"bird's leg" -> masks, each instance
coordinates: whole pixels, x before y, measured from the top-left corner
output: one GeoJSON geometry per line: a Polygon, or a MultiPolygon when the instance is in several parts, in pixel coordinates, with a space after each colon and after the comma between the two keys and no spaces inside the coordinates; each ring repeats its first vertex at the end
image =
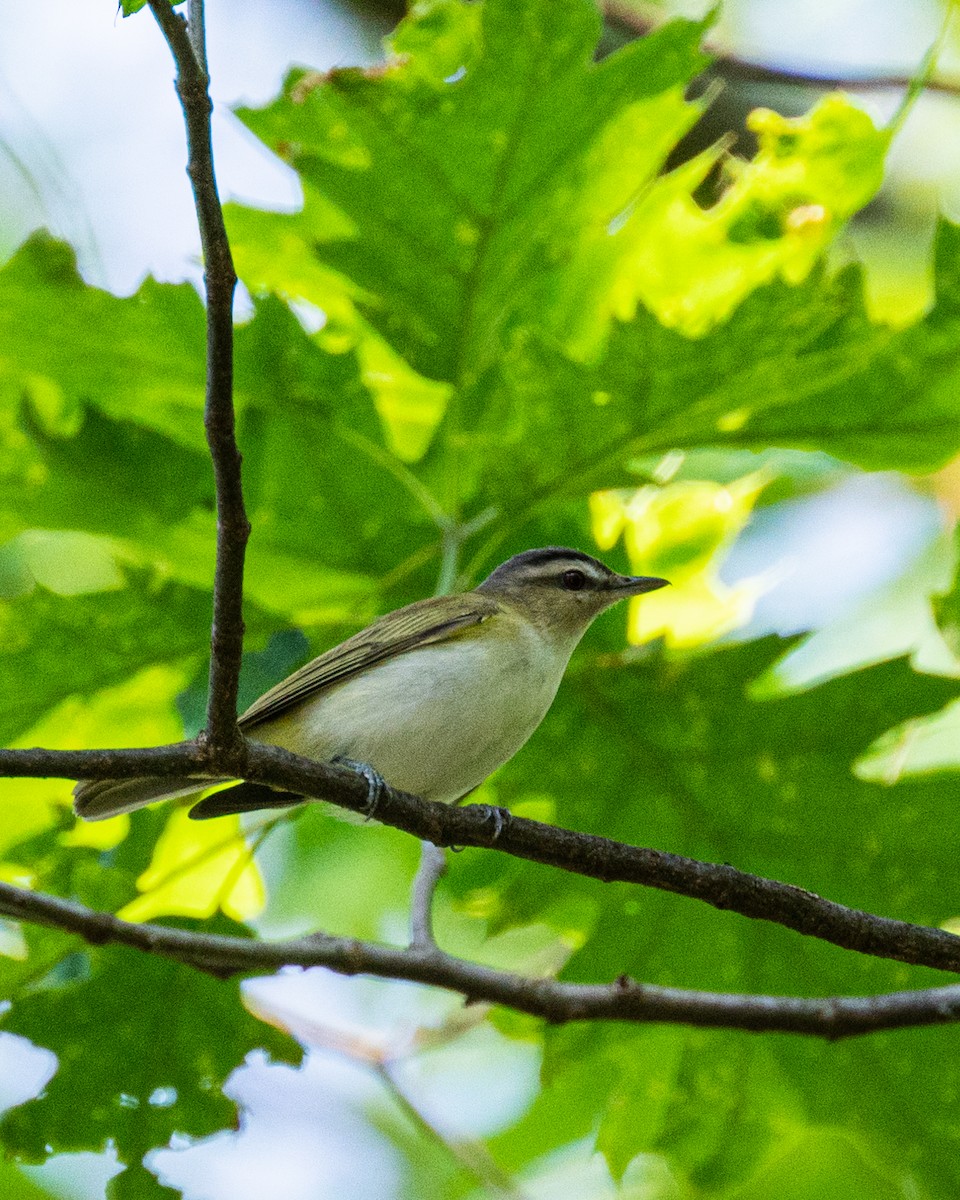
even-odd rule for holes
{"type": "Polygon", "coordinates": [[[350,759],[344,756],[337,755],[330,760],[334,765],[346,767],[358,774],[364,779],[367,784],[368,791],[366,803],[363,813],[365,820],[369,820],[373,817],[388,786],[382,776],[369,764],[350,759]]]}

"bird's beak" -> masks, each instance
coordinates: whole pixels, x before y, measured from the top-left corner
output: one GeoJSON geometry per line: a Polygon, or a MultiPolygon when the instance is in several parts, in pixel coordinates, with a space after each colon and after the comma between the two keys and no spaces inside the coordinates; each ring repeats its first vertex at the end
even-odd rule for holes
{"type": "Polygon", "coordinates": [[[613,575],[609,582],[610,590],[615,592],[619,596],[628,596],[639,595],[657,590],[666,586],[670,586],[670,581],[659,577],[653,577],[613,575]]]}

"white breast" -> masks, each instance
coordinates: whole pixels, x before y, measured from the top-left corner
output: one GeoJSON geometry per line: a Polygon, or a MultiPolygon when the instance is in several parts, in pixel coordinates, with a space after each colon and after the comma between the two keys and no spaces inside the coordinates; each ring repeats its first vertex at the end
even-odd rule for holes
{"type": "Polygon", "coordinates": [[[523,745],[542,720],[552,702],[576,640],[562,647],[545,641],[524,622],[497,618],[498,629],[470,630],[465,637],[411,651],[377,665],[329,689],[275,720],[256,727],[251,736],[325,762],[338,755],[371,765],[394,787],[431,800],[451,802],[471,791],[523,745]]]}

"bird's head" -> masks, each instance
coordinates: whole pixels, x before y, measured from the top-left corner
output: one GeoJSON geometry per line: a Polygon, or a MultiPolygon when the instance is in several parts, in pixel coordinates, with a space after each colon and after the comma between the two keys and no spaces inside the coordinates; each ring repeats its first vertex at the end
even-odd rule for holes
{"type": "Polygon", "coordinates": [[[478,586],[477,591],[494,597],[521,610],[543,634],[564,638],[581,636],[597,615],[620,600],[668,586],[668,581],[663,578],[619,575],[594,557],[577,550],[560,547],[548,547],[521,552],[499,566],[478,586]]]}

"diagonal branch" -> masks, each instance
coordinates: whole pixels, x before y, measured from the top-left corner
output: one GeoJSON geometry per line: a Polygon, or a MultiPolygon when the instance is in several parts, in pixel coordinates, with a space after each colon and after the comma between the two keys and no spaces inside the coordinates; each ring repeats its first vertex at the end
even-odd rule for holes
{"type": "Polygon", "coordinates": [[[525,1200],[526,1195],[508,1173],[501,1168],[481,1140],[454,1138],[446,1134],[416,1105],[402,1085],[392,1062],[380,1060],[371,1064],[373,1071],[384,1088],[412,1124],[429,1141],[437,1145],[463,1170],[487,1190],[488,1194],[504,1197],[508,1200],[525,1200]]]}
{"type": "MultiPolygon", "coordinates": [[[[385,788],[376,808],[376,820],[439,846],[493,848],[513,856],[605,882],[627,882],[683,895],[750,918],[764,920],[863,954],[960,973],[960,937],[942,930],[871,914],[830,901],[803,888],[753,875],[724,864],[714,864],[541,823],[480,805],[446,806],[385,788]]],[[[367,781],[347,768],[303,758],[273,746],[248,743],[241,763],[234,752],[210,753],[194,742],[142,750],[57,751],[40,749],[0,751],[0,776],[18,777],[127,778],[145,774],[239,775],[366,815],[368,811],[367,781]]]]}
{"type": "MultiPolygon", "coordinates": [[[[774,923],[861,953],[960,973],[960,938],[948,932],[875,915],[829,901],[803,888],[752,875],[725,864],[712,864],[649,848],[636,847],[610,839],[545,824],[480,805],[451,806],[429,802],[387,788],[375,810],[376,819],[440,846],[494,848],[517,857],[603,881],[634,883],[698,899],[714,907],[774,923]]],[[[367,783],[353,772],[300,758],[280,749],[250,743],[246,777],[326,800],[358,813],[367,813],[367,783]]]]}
{"type": "MultiPolygon", "coordinates": [[[[207,360],[204,423],[215,475],[217,515],[217,542],[206,737],[213,746],[242,746],[236,723],[236,704],[243,643],[242,591],[245,551],[250,529],[244,506],[241,479],[241,457],[236,443],[233,398],[233,296],[237,281],[217,190],[212,149],[209,81],[203,61],[203,30],[199,23],[192,31],[166,0],[147,0],[172,54],[177,68],[176,89],[184,115],[188,152],[187,170],[193,192],[204,257],[207,325],[207,360]]],[[[202,5],[193,3],[190,10],[195,21],[202,22],[202,5]]]]}
{"type": "Polygon", "coordinates": [[[463,995],[468,1002],[482,1001],[502,1005],[556,1023],[590,1020],[680,1024],[758,1032],[780,1032],[836,1039],[895,1029],[960,1021],[960,985],[876,995],[816,998],[702,992],[638,983],[623,977],[608,985],[576,984],[509,973],[463,960],[430,946],[401,949],[376,943],[323,935],[272,943],[121,921],[116,916],[0,882],[0,915],[35,922],[75,934],[94,945],[119,944],[165,957],[220,977],[274,970],[284,965],[321,966],[347,976],[362,974],[434,986],[463,995]]]}

